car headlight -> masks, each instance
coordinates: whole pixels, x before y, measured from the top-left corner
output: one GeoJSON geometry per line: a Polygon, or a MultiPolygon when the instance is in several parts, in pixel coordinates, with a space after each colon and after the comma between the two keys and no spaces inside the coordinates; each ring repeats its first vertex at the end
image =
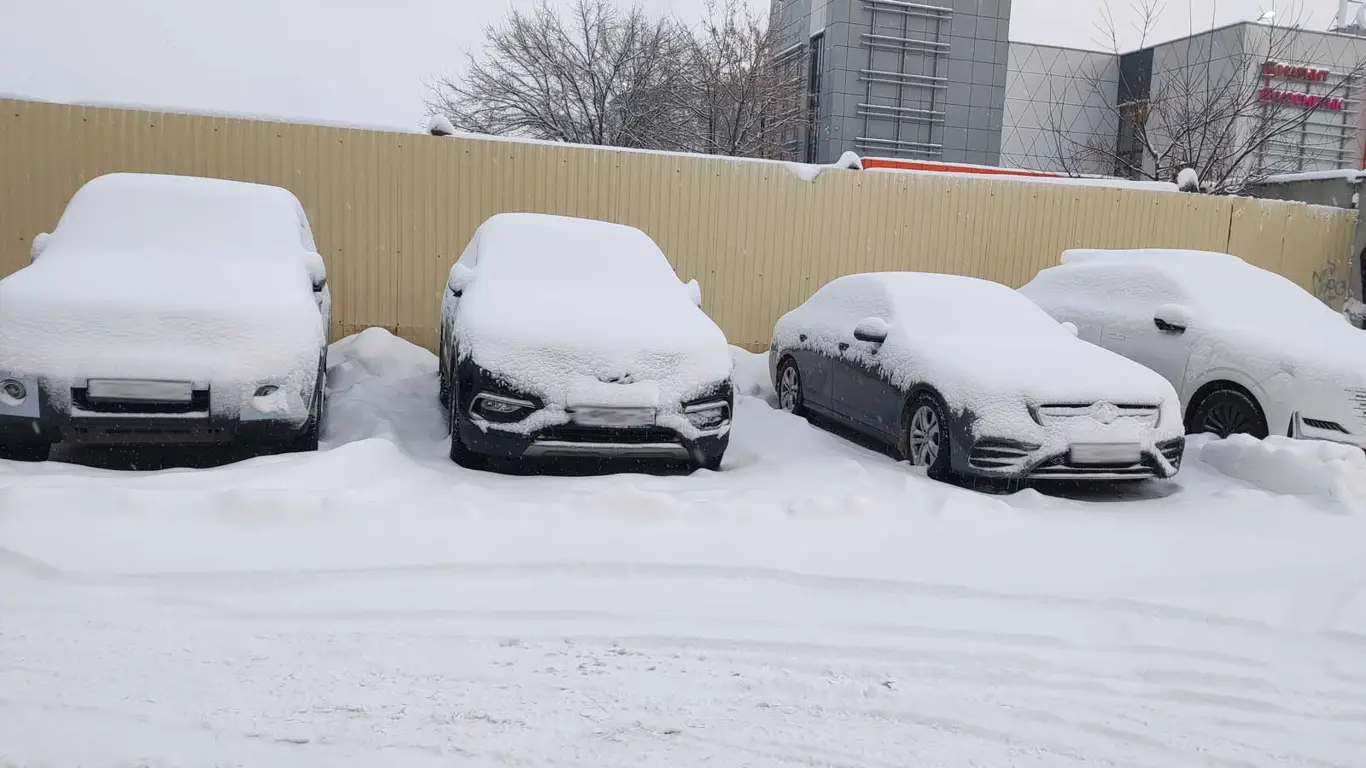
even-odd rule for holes
{"type": "Polygon", "coordinates": [[[729,401],[724,400],[715,400],[707,402],[696,403],[685,406],[683,410],[685,416],[694,427],[700,430],[716,430],[730,423],[731,417],[729,401]]]}
{"type": "Polygon", "coordinates": [[[482,392],[475,396],[470,409],[472,413],[490,422],[505,423],[519,421],[538,408],[535,404],[527,400],[486,392],[482,392]]]}

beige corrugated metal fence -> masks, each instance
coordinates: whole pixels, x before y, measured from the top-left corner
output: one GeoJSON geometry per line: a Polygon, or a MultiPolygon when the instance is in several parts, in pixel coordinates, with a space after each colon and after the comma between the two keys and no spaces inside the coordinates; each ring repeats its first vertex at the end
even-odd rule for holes
{"type": "Polygon", "coordinates": [[[703,287],[705,308],[734,343],[756,349],[766,348],[774,321],[835,276],[861,271],[910,269],[976,275],[1018,287],[1070,247],[1175,247],[1228,250],[1258,265],[1281,272],[1328,301],[1342,301],[1356,213],[1292,203],[951,176],[831,170],[809,182],[784,164],[477,139],[454,138],[0,99],[0,275],[26,265],[33,236],[53,228],[66,202],[82,183],[100,174],[123,171],[200,175],[280,185],[294,191],[306,208],[334,290],[334,335],[382,325],[424,346],[435,346],[438,309],[445,274],[479,223],[499,211],[531,211],[590,217],[638,226],[657,240],[683,279],[698,278],[703,287]]]}

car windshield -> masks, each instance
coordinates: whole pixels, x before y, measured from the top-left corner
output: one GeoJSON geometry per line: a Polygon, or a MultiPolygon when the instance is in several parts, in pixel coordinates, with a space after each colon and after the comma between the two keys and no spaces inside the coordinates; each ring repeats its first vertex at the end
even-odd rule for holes
{"type": "Polygon", "coordinates": [[[514,216],[502,217],[484,233],[478,264],[481,280],[503,284],[517,289],[564,294],[571,288],[580,295],[586,293],[610,293],[624,297],[646,294],[653,296],[665,290],[681,298],[678,279],[668,261],[649,237],[635,229],[602,223],[552,217],[514,216]]]}
{"type": "Polygon", "coordinates": [[[918,326],[935,328],[937,333],[979,336],[985,339],[1007,337],[1013,338],[1065,333],[1058,323],[1030,300],[1003,285],[988,281],[947,275],[895,275],[884,283],[894,299],[899,322],[910,322],[918,326]]]}

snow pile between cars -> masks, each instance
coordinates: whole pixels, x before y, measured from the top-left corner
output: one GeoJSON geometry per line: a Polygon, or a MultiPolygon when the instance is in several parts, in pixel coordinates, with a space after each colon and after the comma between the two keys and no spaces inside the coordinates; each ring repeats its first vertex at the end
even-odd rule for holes
{"type": "Polygon", "coordinates": [[[1211,440],[1203,435],[1188,438],[1188,450],[1205,463],[1227,476],[1246,482],[1269,492],[1286,495],[1319,496],[1340,502],[1345,510],[1366,510],[1366,454],[1358,447],[1314,440],[1296,440],[1276,435],[1260,440],[1247,435],[1237,434],[1223,440],[1211,440]]]}
{"type": "Polygon", "coordinates": [[[394,335],[384,328],[369,328],[359,334],[342,339],[329,347],[328,390],[329,410],[323,433],[324,447],[333,447],[355,441],[378,437],[403,445],[423,446],[423,454],[440,455],[448,433],[437,400],[437,357],[430,352],[394,335]]]}

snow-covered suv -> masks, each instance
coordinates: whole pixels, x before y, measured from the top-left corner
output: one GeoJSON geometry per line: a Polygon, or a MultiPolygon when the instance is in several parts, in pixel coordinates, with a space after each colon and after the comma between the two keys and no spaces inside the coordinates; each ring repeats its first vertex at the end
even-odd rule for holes
{"type": "Polygon", "coordinates": [[[91,180],[73,196],[53,233],[33,239],[33,263],[0,282],[0,457],[43,460],[53,443],[166,444],[257,442],[268,448],[316,449],[323,406],[330,293],[304,211],[292,193],[276,187],[201,178],[115,173],[91,180]]]}
{"type": "Polygon", "coordinates": [[[465,466],[479,465],[486,457],[520,458],[581,456],[687,460],[699,467],[718,469],[728,444],[733,403],[732,362],[724,334],[701,309],[697,283],[682,284],[656,243],[640,230],[605,222],[534,214],[502,214],[485,221],[451,271],[441,309],[440,391],[452,428],[451,459],[465,466]]]}

